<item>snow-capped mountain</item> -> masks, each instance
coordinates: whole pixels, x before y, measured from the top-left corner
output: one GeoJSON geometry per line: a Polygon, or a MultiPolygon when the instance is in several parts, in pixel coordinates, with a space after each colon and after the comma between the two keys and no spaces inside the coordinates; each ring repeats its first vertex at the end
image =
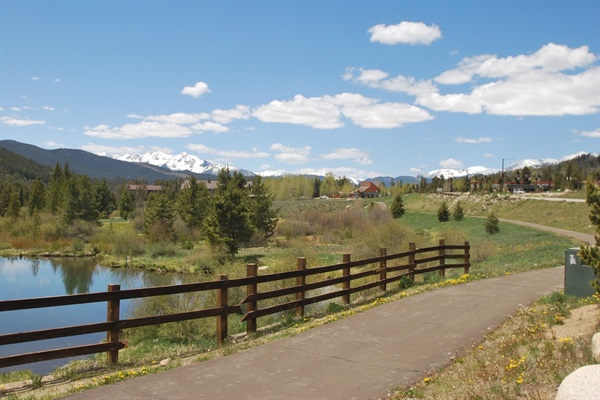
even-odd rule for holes
{"type": "Polygon", "coordinates": [[[482,175],[493,174],[501,171],[499,169],[491,168],[480,166],[475,166],[464,169],[440,169],[431,171],[423,175],[427,178],[440,177],[449,178],[453,178],[465,176],[469,175],[482,175]]]}
{"type": "Polygon", "coordinates": [[[212,163],[184,152],[176,155],[172,155],[157,151],[158,152],[145,153],[140,155],[108,156],[117,160],[129,162],[144,163],[165,168],[176,171],[190,171],[194,173],[216,175],[223,169],[228,167],[232,171],[238,171],[247,176],[253,176],[254,173],[230,165],[218,164],[212,163]]]}

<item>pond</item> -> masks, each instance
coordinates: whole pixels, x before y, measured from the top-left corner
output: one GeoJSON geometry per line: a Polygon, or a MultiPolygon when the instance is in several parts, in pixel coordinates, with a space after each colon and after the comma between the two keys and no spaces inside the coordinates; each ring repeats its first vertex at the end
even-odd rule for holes
{"type": "MultiPolygon", "coordinates": [[[[4,300],[106,291],[109,284],[120,284],[122,290],[145,287],[179,284],[185,280],[183,275],[169,273],[163,274],[128,268],[110,268],[99,266],[94,259],[86,258],[29,259],[25,258],[0,258],[0,300],[4,300]]],[[[79,305],[4,312],[0,313],[0,334],[12,333],[45,329],[106,321],[106,303],[91,303],[79,305]]],[[[0,346],[0,356],[6,356],[44,350],[98,343],[107,337],[105,333],[91,334],[4,346],[0,346]]],[[[63,359],[35,363],[0,369],[0,372],[29,369],[38,374],[47,374],[57,367],[66,364],[69,360],[63,359]]],[[[123,300],[121,304],[121,316],[126,318],[136,300],[123,300]]]]}

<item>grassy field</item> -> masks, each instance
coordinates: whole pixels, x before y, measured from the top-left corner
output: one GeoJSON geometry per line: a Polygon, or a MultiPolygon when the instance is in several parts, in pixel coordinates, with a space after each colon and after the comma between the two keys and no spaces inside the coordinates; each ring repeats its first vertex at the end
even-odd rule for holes
{"type": "MultiPolygon", "coordinates": [[[[175,244],[148,244],[135,231],[130,222],[119,220],[104,221],[93,241],[85,246],[95,246],[100,252],[99,261],[105,265],[124,265],[126,253],[128,266],[165,271],[180,271],[188,273],[197,280],[214,280],[217,274],[226,273],[232,278],[244,276],[246,264],[250,262],[269,267],[269,273],[295,269],[297,257],[307,257],[308,268],[339,263],[344,253],[351,253],[353,260],[375,256],[380,247],[386,247],[389,254],[408,250],[408,242],[415,241],[419,247],[437,244],[439,239],[445,239],[447,244],[461,244],[468,240],[471,245],[471,279],[475,279],[563,265],[565,249],[580,245],[571,239],[507,223],[500,223],[500,232],[492,236],[485,232],[482,217],[492,210],[500,217],[517,219],[585,232],[592,232],[587,221],[588,206],[583,203],[553,203],[530,200],[516,201],[499,196],[466,196],[460,201],[467,214],[463,221],[438,222],[435,212],[443,200],[452,200],[438,195],[407,195],[403,197],[407,212],[401,219],[393,220],[386,209],[370,205],[376,202],[391,203],[391,198],[354,202],[343,200],[303,200],[278,203],[280,210],[280,223],[270,246],[243,249],[233,262],[220,263],[203,243],[186,250],[175,244]]],[[[204,352],[215,348],[214,323],[212,319],[131,331],[129,335],[130,346],[121,353],[121,361],[129,368],[155,365],[156,361],[168,357],[176,359],[192,355],[203,359],[204,352]]],[[[275,326],[281,337],[309,327],[313,320],[341,311],[340,307],[311,309],[305,319],[298,319],[290,312],[277,319],[259,319],[259,327],[275,326]]],[[[70,366],[58,373],[70,380],[87,370],[107,371],[102,355],[94,360],[70,366]]],[[[166,304],[163,299],[139,305],[139,314],[165,312],[167,306],[181,311],[181,303],[166,304]]],[[[355,307],[381,296],[393,296],[402,289],[395,285],[388,293],[373,292],[366,296],[353,297],[355,307]]],[[[412,393],[426,396],[425,386],[398,390],[399,399],[412,393]]],[[[229,323],[230,333],[242,332],[246,327],[232,314],[229,323]]],[[[421,281],[419,287],[408,289],[412,294],[437,286],[421,281]]],[[[189,307],[196,307],[199,300],[187,298],[182,301],[189,307]]],[[[242,291],[230,294],[231,303],[242,299],[242,291]]],[[[224,353],[237,351],[240,347],[233,344],[224,349],[224,353]]],[[[257,346],[261,341],[260,336],[251,341],[257,346]]],[[[455,281],[460,272],[447,276],[455,281]]]]}

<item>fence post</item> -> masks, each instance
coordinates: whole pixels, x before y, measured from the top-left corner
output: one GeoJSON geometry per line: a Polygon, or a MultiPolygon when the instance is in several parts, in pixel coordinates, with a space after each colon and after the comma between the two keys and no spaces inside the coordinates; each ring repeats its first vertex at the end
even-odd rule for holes
{"type": "MultiPolygon", "coordinates": [[[[255,333],[257,328],[257,323],[256,318],[249,318],[246,323],[246,330],[247,334],[255,333]]],[[[251,263],[247,265],[247,277],[257,277],[257,264],[251,263]]],[[[247,296],[255,295],[257,292],[257,284],[255,280],[253,282],[247,285],[247,296]]],[[[247,305],[248,312],[256,311],[257,307],[257,301],[250,301],[247,305]]]]}
{"type": "Polygon", "coordinates": [[[445,247],[444,249],[445,244],[445,240],[443,239],[439,239],[439,244],[440,248],[439,251],[439,255],[441,258],[439,261],[439,266],[442,267],[439,273],[440,276],[445,277],[445,247]]]}
{"type": "Polygon", "coordinates": [[[470,245],[468,241],[467,241],[463,244],[465,245],[464,262],[466,264],[464,268],[464,274],[469,274],[470,266],[470,245]]]}
{"type": "MultiPolygon", "coordinates": [[[[222,311],[217,317],[217,343],[220,348],[226,339],[228,335],[228,315],[226,311],[222,311]]],[[[228,307],[228,289],[225,285],[217,290],[217,307],[228,307]]],[[[219,281],[224,281],[228,280],[228,275],[224,274],[219,274],[219,281]]]]}
{"type": "MultiPolygon", "coordinates": [[[[296,301],[304,300],[305,294],[304,288],[306,281],[306,275],[301,275],[296,278],[296,286],[300,286],[302,289],[296,293],[296,301]]],[[[300,256],[297,260],[297,270],[306,270],[306,258],[300,256]]],[[[304,306],[296,306],[296,314],[299,316],[304,316],[304,306]]]]}
{"type": "MultiPolygon", "coordinates": [[[[107,303],[107,322],[115,322],[119,321],[120,317],[120,300],[109,300],[107,303]]],[[[112,350],[107,352],[107,362],[111,365],[116,365],[118,362],[118,350],[112,350]]],[[[115,330],[107,331],[107,342],[119,342],[119,330],[117,329],[115,330]]],[[[120,284],[108,284],[108,292],[113,292],[120,291],[120,284]]]]}
{"type": "Polygon", "coordinates": [[[409,275],[412,282],[414,283],[415,279],[415,267],[416,269],[415,256],[416,246],[415,242],[409,242],[409,257],[408,261],[409,265],[409,275]]]}
{"type": "MultiPolygon", "coordinates": [[[[379,277],[380,281],[384,281],[383,282],[380,286],[380,290],[385,292],[386,290],[386,285],[385,280],[387,277],[387,273],[386,269],[387,265],[387,261],[386,260],[382,260],[381,262],[380,260],[380,272],[379,277]]],[[[387,252],[386,248],[380,248],[379,251],[379,256],[386,256],[387,252]]]]}
{"type": "MultiPolygon", "coordinates": [[[[344,281],[342,284],[342,289],[345,290],[350,289],[350,269],[349,267],[347,268],[343,268],[342,273],[343,277],[347,278],[349,280],[344,281]]],[[[344,294],[342,297],[343,302],[347,304],[351,303],[350,302],[350,294],[344,294]]],[[[351,255],[349,254],[343,254],[343,263],[349,263],[351,259],[351,255]]]]}

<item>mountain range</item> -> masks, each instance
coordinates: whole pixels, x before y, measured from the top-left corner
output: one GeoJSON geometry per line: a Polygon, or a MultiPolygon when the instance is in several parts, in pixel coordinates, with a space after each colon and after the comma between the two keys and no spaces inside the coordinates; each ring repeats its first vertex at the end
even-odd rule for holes
{"type": "MultiPolygon", "coordinates": [[[[59,149],[49,150],[11,140],[0,140],[0,147],[30,159],[40,164],[52,167],[58,163],[63,164],[67,161],[71,170],[76,173],[88,175],[93,178],[122,178],[127,180],[146,179],[149,183],[159,179],[185,178],[193,175],[200,179],[214,179],[222,169],[227,167],[233,171],[239,171],[245,176],[251,178],[257,174],[231,165],[215,164],[186,153],[171,155],[161,152],[154,152],[135,155],[116,156],[105,154],[95,154],[81,150],[73,149],[59,149]]],[[[459,177],[469,175],[486,175],[500,172],[500,169],[480,166],[476,166],[463,169],[443,169],[433,170],[421,175],[427,179],[435,177],[459,177]]],[[[534,169],[572,159],[586,153],[582,152],[559,159],[526,159],[515,162],[507,166],[504,170],[509,171],[528,167],[534,169]]],[[[418,182],[419,178],[412,176],[400,176],[396,177],[387,176],[364,179],[368,181],[377,181],[390,185],[392,181],[396,182],[411,183],[418,182]]],[[[263,176],[277,177],[290,174],[280,171],[268,173],[259,173],[263,176]]],[[[352,177],[346,177],[357,184],[360,180],[352,177]]]]}

